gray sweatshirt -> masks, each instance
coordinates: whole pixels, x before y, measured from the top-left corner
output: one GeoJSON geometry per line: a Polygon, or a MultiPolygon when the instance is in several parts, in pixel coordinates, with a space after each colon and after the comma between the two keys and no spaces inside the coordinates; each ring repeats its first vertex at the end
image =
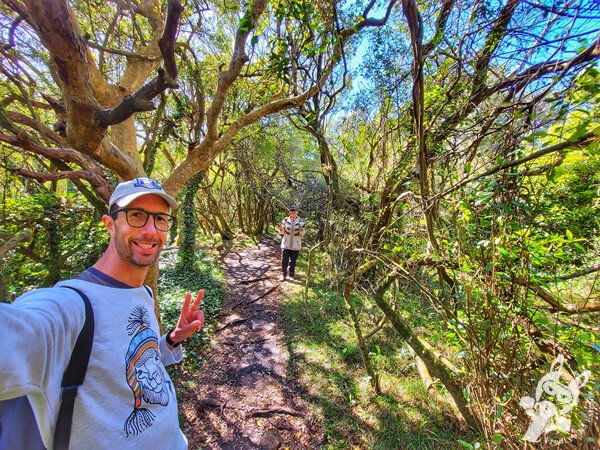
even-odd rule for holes
{"type": "Polygon", "coordinates": [[[187,449],[187,441],[179,426],[175,391],[165,366],[179,362],[182,358],[181,346],[170,352],[164,337],[159,337],[158,325],[154,313],[153,299],[145,287],[120,289],[74,279],[58,283],[56,287],[34,290],[18,298],[12,305],[0,304],[0,401],[27,396],[44,444],[50,450],[60,402],[62,377],[85,318],[84,303],[76,292],[60,286],[72,286],[84,292],[89,298],[94,310],[95,331],[92,350],[84,384],[79,388],[74,407],[70,446],[74,449],[86,448],[145,449],[187,449]]]}

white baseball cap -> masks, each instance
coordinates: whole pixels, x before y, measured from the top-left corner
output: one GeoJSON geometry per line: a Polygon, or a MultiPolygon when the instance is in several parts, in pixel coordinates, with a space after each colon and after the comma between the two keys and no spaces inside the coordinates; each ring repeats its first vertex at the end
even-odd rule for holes
{"type": "Polygon", "coordinates": [[[151,194],[160,196],[167,202],[170,208],[175,208],[179,205],[176,200],[165,192],[160,183],[155,180],[148,178],[135,178],[133,180],[121,183],[117,185],[109,200],[109,210],[115,204],[120,207],[125,207],[134,200],[142,196],[151,194]]]}

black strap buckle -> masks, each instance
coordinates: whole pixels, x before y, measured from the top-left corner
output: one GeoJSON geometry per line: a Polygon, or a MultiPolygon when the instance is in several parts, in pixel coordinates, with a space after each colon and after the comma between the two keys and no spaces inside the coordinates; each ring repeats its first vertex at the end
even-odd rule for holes
{"type": "Polygon", "coordinates": [[[63,403],[68,402],[70,403],[74,401],[77,395],[78,387],[80,386],[75,385],[73,386],[68,386],[62,387],[62,396],[61,398],[63,403]]]}

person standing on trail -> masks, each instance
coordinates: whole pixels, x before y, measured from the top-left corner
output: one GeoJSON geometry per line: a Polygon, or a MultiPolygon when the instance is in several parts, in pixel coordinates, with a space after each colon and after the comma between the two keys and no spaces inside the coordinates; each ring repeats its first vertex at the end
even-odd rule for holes
{"type": "Polygon", "coordinates": [[[282,251],[282,273],[279,278],[280,281],[289,280],[294,282],[295,274],[295,267],[298,256],[301,249],[301,239],[305,233],[305,221],[298,216],[298,209],[296,205],[292,204],[289,211],[289,216],[283,219],[279,226],[279,233],[282,237],[281,245],[282,251]]]}
{"type": "Polygon", "coordinates": [[[164,366],[180,362],[183,356],[180,343],[204,327],[204,312],[199,308],[205,291],[200,290],[193,302],[191,292],[186,292],[177,326],[161,336],[155,315],[152,291],[143,284],[149,267],[156,263],[175,219],[170,213],[178,204],[156,181],[148,178],[139,178],[117,185],[109,201],[109,211],[101,218],[110,237],[107,249],[96,263],[72,279],[59,282],[54,287],[37,289],[23,295],[10,304],[0,304],[0,449],[17,448],[48,448],[187,449],[187,440],[179,427],[177,403],[174,386],[164,366]],[[83,382],[71,397],[74,404],[65,446],[56,442],[63,424],[62,407],[69,398],[68,389],[61,390],[80,331],[88,328],[89,321],[93,323],[89,361],[83,382]],[[94,321],[85,320],[90,316],[90,304],[94,321]]]}

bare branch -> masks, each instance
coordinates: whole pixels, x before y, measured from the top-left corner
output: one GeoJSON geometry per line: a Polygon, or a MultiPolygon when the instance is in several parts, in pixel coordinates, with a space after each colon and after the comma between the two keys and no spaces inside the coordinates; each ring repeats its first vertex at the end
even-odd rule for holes
{"type": "MultiPolygon", "coordinates": [[[[524,3],[534,8],[538,8],[548,13],[554,14],[560,16],[570,18],[588,19],[597,20],[598,16],[597,15],[585,16],[578,14],[570,14],[562,10],[558,10],[554,2],[551,7],[545,5],[540,2],[534,2],[525,0],[524,3]]],[[[572,8],[571,11],[575,9],[577,10],[580,8],[572,8]]],[[[591,2],[592,7],[593,9],[594,2],[591,2]]]]}
{"type": "Polygon", "coordinates": [[[180,17],[183,10],[180,0],[171,0],[163,34],[159,40],[159,45],[163,59],[164,68],[159,68],[157,77],[143,86],[136,93],[124,97],[123,101],[116,107],[112,109],[99,109],[94,116],[102,128],[121,123],[137,112],[154,110],[155,106],[152,100],[168,88],[175,89],[179,87],[177,83],[177,69],[174,56],[175,41],[180,17]]]}
{"type": "Polygon", "coordinates": [[[488,66],[494,52],[498,47],[498,45],[503,38],[510,20],[511,20],[515,10],[519,4],[521,0],[509,0],[501,10],[498,17],[495,21],[493,26],[487,36],[480,56],[475,64],[475,71],[472,84],[471,97],[474,97],[483,87],[487,76],[488,66]]]}
{"type": "Polygon", "coordinates": [[[112,192],[112,187],[106,179],[100,175],[92,171],[87,170],[77,171],[63,171],[50,174],[46,173],[42,173],[20,168],[6,168],[17,175],[42,182],[55,181],[64,179],[77,180],[86,180],[94,187],[96,192],[108,203],[108,200],[112,192]]]}
{"type": "Polygon", "coordinates": [[[117,25],[122,14],[122,6],[117,4],[117,10],[110,24],[107,29],[103,40],[104,44],[102,46],[98,45],[92,45],[90,39],[88,39],[88,44],[91,47],[96,48],[101,51],[99,53],[98,66],[99,70],[103,70],[105,62],[105,51],[104,47],[107,47],[113,33],[117,25]]]}
{"type": "Polygon", "coordinates": [[[41,145],[23,132],[20,132],[15,135],[7,135],[0,132],[0,142],[5,142],[13,146],[21,148],[32,153],[40,155],[50,159],[59,159],[68,162],[74,163],[83,166],[90,163],[89,161],[84,159],[82,155],[74,149],[66,147],[56,148],[50,148],[41,145]]]}
{"type": "Polygon", "coordinates": [[[19,102],[25,105],[30,105],[33,107],[42,109],[47,110],[51,109],[47,104],[27,98],[23,95],[11,94],[6,97],[0,101],[0,107],[5,108],[9,106],[14,102],[19,102]]]}
{"type": "Polygon", "coordinates": [[[132,95],[125,96],[123,100],[118,106],[113,109],[101,109],[96,112],[95,117],[101,127],[106,128],[111,125],[122,123],[137,112],[148,111],[154,110],[155,106],[152,100],[166,89],[171,88],[175,89],[179,86],[166,77],[164,68],[159,68],[157,77],[145,85],[132,95]]]}
{"type": "Polygon", "coordinates": [[[6,168],[10,171],[20,176],[36,180],[43,183],[44,182],[55,181],[65,179],[86,179],[86,171],[57,172],[53,173],[44,173],[36,172],[31,170],[20,168],[6,168]]]}
{"type": "Polygon", "coordinates": [[[65,145],[64,139],[62,139],[61,135],[53,130],[51,130],[44,125],[28,116],[23,114],[11,111],[7,113],[9,118],[12,122],[28,126],[33,129],[39,133],[45,138],[57,143],[60,147],[65,145]]]}
{"type": "Polygon", "coordinates": [[[6,50],[13,48],[14,48],[15,44],[14,35],[16,30],[20,23],[24,20],[23,17],[18,17],[13,23],[10,28],[9,35],[9,42],[5,47],[6,50]]]}
{"type": "Polygon", "coordinates": [[[66,109],[63,100],[58,100],[45,93],[41,93],[42,98],[47,102],[57,115],[62,116],[66,113],[66,109]]]}
{"type": "Polygon", "coordinates": [[[234,45],[233,54],[227,71],[219,73],[217,86],[212,103],[207,113],[207,139],[215,140],[218,135],[217,124],[218,118],[223,108],[226,96],[232,85],[239,75],[244,64],[248,61],[248,57],[245,52],[245,47],[247,38],[254,29],[259,18],[265,10],[265,0],[255,0],[248,8],[240,22],[240,26],[237,31],[234,45]]]}
{"type": "Polygon", "coordinates": [[[460,109],[443,123],[433,140],[443,140],[449,130],[472,112],[476,107],[493,94],[511,88],[515,90],[522,89],[527,85],[545,75],[553,73],[560,73],[564,74],[572,68],[595,60],[600,57],[600,34],[595,42],[584,51],[578,55],[568,60],[550,61],[534,65],[516,75],[506,78],[490,87],[482,87],[473,93],[465,103],[464,107],[460,109]]]}
{"type": "Polygon", "coordinates": [[[163,34],[159,40],[159,45],[163,59],[164,67],[166,71],[166,77],[170,85],[176,85],[176,82],[178,74],[174,56],[175,41],[180,19],[183,9],[181,2],[178,0],[170,0],[163,34]]]}
{"type": "Polygon", "coordinates": [[[550,61],[534,65],[514,76],[506,79],[488,88],[482,89],[482,94],[486,97],[493,93],[498,92],[512,86],[522,87],[524,85],[545,75],[552,73],[563,72],[578,65],[598,59],[600,56],[600,34],[597,39],[585,50],[571,59],[558,61],[550,61]]]}
{"type": "Polygon", "coordinates": [[[143,60],[151,61],[155,61],[161,59],[157,56],[147,55],[142,54],[138,52],[133,52],[104,46],[90,40],[86,41],[90,47],[99,50],[103,52],[124,56],[128,58],[133,58],[143,60]]]}

